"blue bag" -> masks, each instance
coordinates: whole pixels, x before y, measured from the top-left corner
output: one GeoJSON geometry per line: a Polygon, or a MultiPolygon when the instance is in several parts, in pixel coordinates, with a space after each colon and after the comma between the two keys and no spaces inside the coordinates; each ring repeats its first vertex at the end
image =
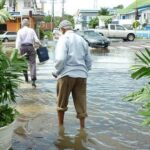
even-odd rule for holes
{"type": "Polygon", "coordinates": [[[37,50],[37,54],[40,62],[43,62],[49,60],[49,56],[48,52],[47,47],[39,47],[37,50]]]}

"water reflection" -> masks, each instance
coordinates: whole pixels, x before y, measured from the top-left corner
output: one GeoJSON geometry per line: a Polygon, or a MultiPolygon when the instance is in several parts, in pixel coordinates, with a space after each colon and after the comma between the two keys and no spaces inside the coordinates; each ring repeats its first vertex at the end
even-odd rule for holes
{"type": "Polygon", "coordinates": [[[59,135],[57,141],[56,140],[55,145],[58,149],[59,150],[71,149],[74,150],[89,150],[86,146],[86,144],[88,140],[88,135],[85,130],[79,130],[79,134],[78,132],[75,136],[72,136],[68,134],[65,133],[65,129],[64,128],[60,128],[59,133],[59,135]]]}
{"type": "Polygon", "coordinates": [[[92,48],[91,51],[92,54],[95,55],[101,56],[102,55],[106,55],[110,52],[109,48],[92,48]]]}

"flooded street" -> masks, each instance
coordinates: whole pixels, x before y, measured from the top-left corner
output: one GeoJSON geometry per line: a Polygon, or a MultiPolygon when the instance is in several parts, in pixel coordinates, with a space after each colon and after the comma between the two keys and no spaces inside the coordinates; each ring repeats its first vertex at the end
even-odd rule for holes
{"type": "Polygon", "coordinates": [[[137,114],[141,105],[123,101],[123,96],[141,87],[145,82],[143,79],[138,81],[131,79],[129,67],[135,63],[135,53],[138,49],[143,51],[144,47],[150,48],[150,43],[144,42],[137,46],[137,43],[127,42],[121,42],[117,44],[113,44],[107,49],[91,49],[93,64],[92,70],[89,72],[88,85],[88,117],[86,120],[86,129],[83,131],[79,130],[79,121],[75,117],[76,115],[72,99],[70,98],[68,109],[65,116],[65,122],[64,129],[59,130],[57,125],[56,98],[56,79],[53,78],[51,74],[54,66],[54,50],[50,49],[50,60],[44,64],[37,64],[37,75],[38,79],[37,84],[37,89],[32,89],[31,84],[24,83],[20,85],[19,94],[20,96],[17,101],[17,108],[21,115],[18,117],[13,140],[12,150],[86,150],[150,150],[150,128],[142,126],[143,117],[137,114]]]}

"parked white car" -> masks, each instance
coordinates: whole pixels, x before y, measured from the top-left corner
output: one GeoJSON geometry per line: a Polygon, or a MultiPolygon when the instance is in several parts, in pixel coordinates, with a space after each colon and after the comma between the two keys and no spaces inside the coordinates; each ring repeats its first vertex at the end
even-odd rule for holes
{"type": "Polygon", "coordinates": [[[108,24],[108,28],[102,27],[104,28],[100,28],[94,29],[94,31],[99,33],[100,34],[106,36],[104,37],[113,38],[121,38],[126,41],[126,40],[130,41],[134,41],[135,37],[135,31],[133,30],[129,30],[123,26],[115,24],[108,24]]]}
{"type": "Polygon", "coordinates": [[[4,42],[13,41],[15,41],[16,40],[17,32],[13,32],[7,31],[2,34],[0,34],[0,40],[4,42]]]}

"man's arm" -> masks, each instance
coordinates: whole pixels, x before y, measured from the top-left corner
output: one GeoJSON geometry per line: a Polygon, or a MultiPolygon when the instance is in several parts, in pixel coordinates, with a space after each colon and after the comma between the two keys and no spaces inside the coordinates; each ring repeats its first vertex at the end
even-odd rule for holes
{"type": "Polygon", "coordinates": [[[34,42],[40,44],[38,45],[42,45],[40,41],[37,36],[36,32],[33,30],[34,42]]]}
{"type": "Polygon", "coordinates": [[[88,44],[86,42],[85,47],[85,52],[86,50],[85,59],[85,63],[87,67],[88,70],[91,70],[92,64],[92,60],[91,55],[88,44]]]}
{"type": "Polygon", "coordinates": [[[55,74],[58,76],[63,69],[64,68],[67,56],[67,50],[66,41],[64,37],[61,37],[58,42],[56,46],[55,53],[55,70],[56,68],[55,74]]]}
{"type": "Polygon", "coordinates": [[[16,46],[15,45],[16,49],[20,49],[21,43],[20,35],[20,31],[17,32],[16,43],[15,42],[16,46]]]}

